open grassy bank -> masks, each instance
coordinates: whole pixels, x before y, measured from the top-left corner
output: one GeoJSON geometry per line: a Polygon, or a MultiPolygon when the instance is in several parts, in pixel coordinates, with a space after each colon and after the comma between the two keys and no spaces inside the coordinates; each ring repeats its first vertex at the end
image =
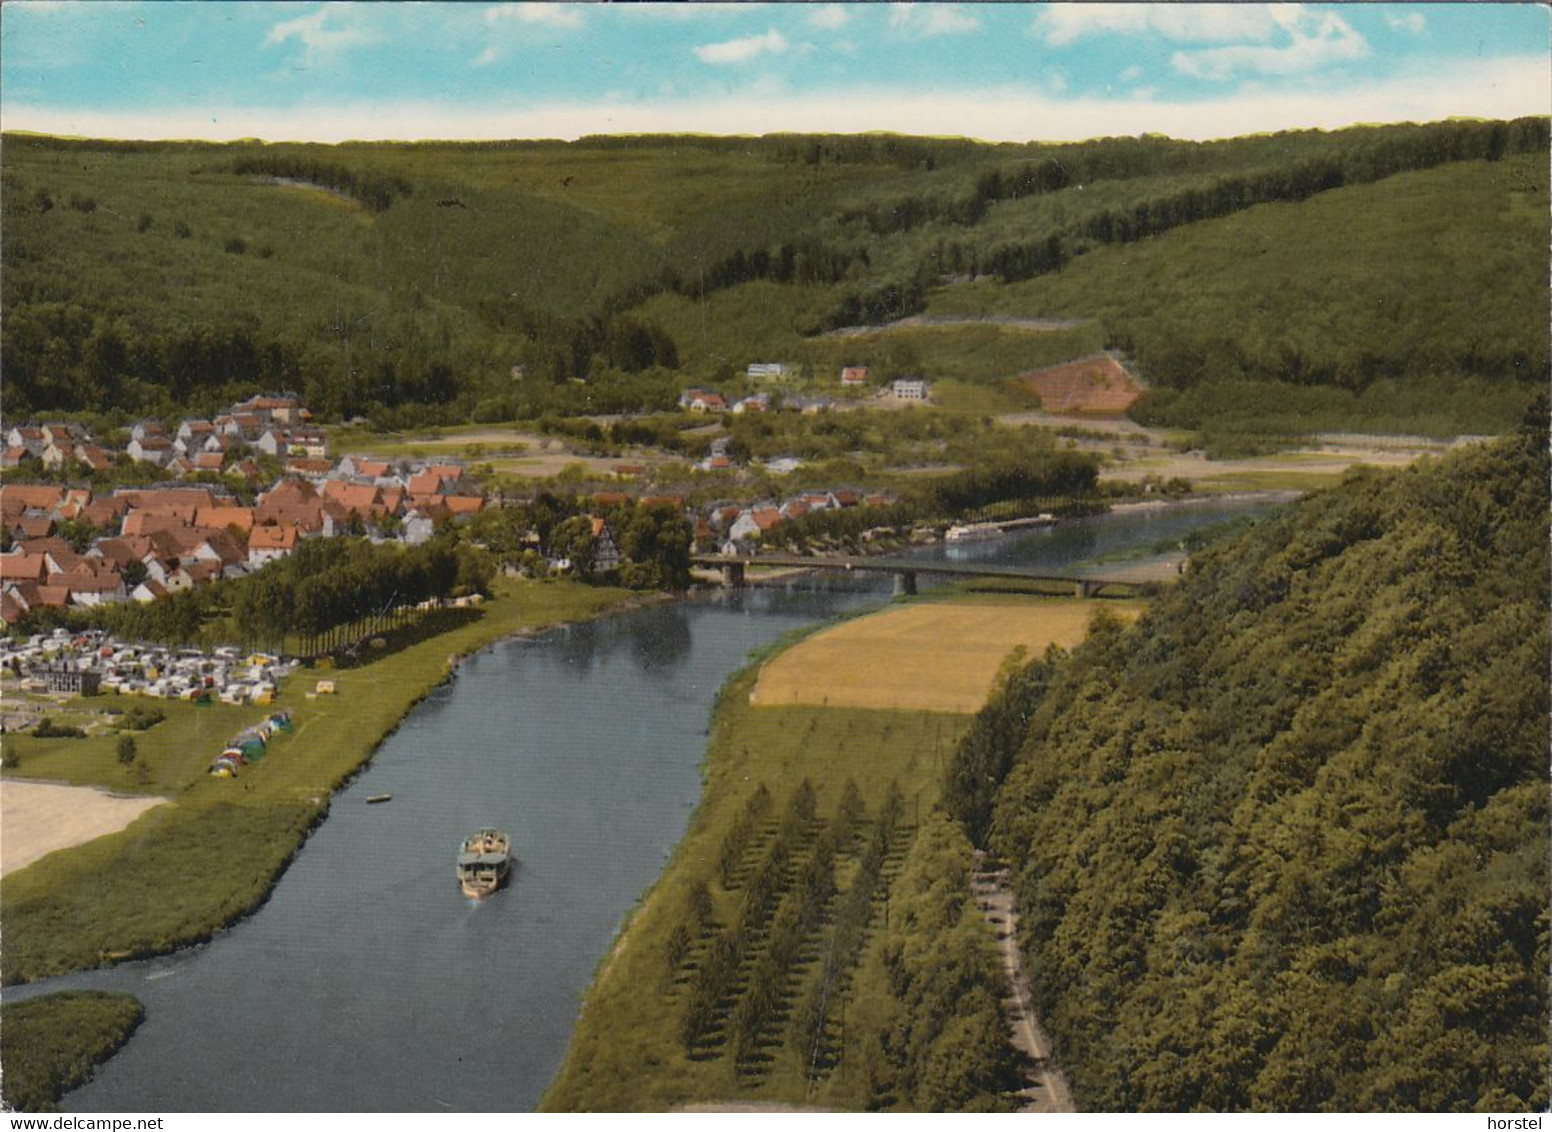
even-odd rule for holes
{"type": "MultiPolygon", "coordinates": [[[[503,581],[494,599],[455,627],[355,668],[331,672],[338,693],[308,701],[299,694],[310,678],[301,673],[282,689],[281,703],[293,711],[294,733],[276,740],[269,755],[234,780],[212,779],[203,772],[222,741],[269,709],[170,707],[167,720],[138,737],[154,782],[171,796],[171,803],[149,811],[121,832],[43,858],[0,881],[0,919],[4,926],[3,978],[7,985],[164,952],[202,940],[260,905],[311,828],[326,816],[330,795],[363,765],[410,708],[449,673],[454,658],[515,633],[593,616],[635,600],[635,594],[572,584],[503,581]]],[[[33,748],[21,741],[22,774],[125,786],[107,736],[33,748]]]]}
{"type": "Polygon", "coordinates": [[[597,974],[561,1072],[542,1102],[546,1110],[661,1110],[694,1103],[739,1101],[854,1109],[946,1110],[1011,1108],[1021,1080],[1001,1002],[1005,990],[990,933],[970,898],[971,851],[959,827],[935,810],[945,769],[973,717],[959,713],[751,703],[760,668],[757,661],[726,684],[715,711],[701,805],[676,855],[597,974]]]}
{"type": "Polygon", "coordinates": [[[145,1015],[140,1003],[133,995],[90,991],[60,993],[0,1007],[0,1059],[4,1065],[3,1098],[6,1109],[13,1111],[54,1111],[61,1096],[89,1080],[96,1066],[107,1060],[133,1033],[145,1015]]]}

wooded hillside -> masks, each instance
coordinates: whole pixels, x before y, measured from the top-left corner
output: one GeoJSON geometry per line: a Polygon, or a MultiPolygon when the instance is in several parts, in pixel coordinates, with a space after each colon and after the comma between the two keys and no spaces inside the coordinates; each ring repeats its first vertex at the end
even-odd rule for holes
{"type": "Polygon", "coordinates": [[[1022,675],[962,743],[945,800],[980,835],[1016,868],[1026,947],[1039,1006],[1083,1107],[1125,1110],[1541,1110],[1548,1104],[1548,464],[1543,400],[1518,438],[1391,474],[1359,473],[1231,543],[1198,555],[1188,576],[1132,629],[1098,632],[1069,658],[1049,657],[1022,675]],[[993,801],[980,784],[1007,774],[993,801]]]}
{"type": "Polygon", "coordinates": [[[3,180],[3,348],[9,415],[90,409],[133,413],[213,406],[257,385],[294,388],[328,418],[368,413],[382,425],[667,407],[689,380],[727,380],[751,361],[819,357],[803,338],[846,324],[879,322],[934,307],[1042,315],[1053,309],[1102,320],[1109,341],[1136,354],[1147,377],[1180,388],[1206,380],[1284,382],[1349,391],[1389,379],[1388,402],[1419,379],[1545,380],[1546,120],[1292,132],[1213,143],[1118,138],[1068,145],[997,145],[900,137],[600,138],[563,143],[293,145],[89,142],[8,135],[3,180]],[[1294,248],[1301,273],[1341,285],[1284,289],[1269,328],[1231,305],[1203,331],[1196,298],[1248,272],[1276,281],[1294,248]],[[1380,320],[1346,286],[1351,248],[1373,238],[1411,251],[1387,257],[1380,320]],[[1166,287],[1130,264],[1138,246],[1203,269],[1166,287]],[[1238,219],[1269,208],[1284,210],[1247,235],[1238,219]],[[1170,238],[1200,231],[1211,252],[1184,250],[1170,238]],[[1419,191],[1429,224],[1403,219],[1419,191]],[[1474,318],[1454,317],[1457,295],[1470,294],[1474,318]],[[1406,188],[1419,169],[1448,175],[1406,188]]]}

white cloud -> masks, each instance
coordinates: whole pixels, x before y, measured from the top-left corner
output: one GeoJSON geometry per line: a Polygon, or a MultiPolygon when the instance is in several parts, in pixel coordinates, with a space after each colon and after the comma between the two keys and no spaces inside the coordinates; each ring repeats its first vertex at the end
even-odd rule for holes
{"type": "Polygon", "coordinates": [[[890,5],[889,26],[893,31],[922,36],[931,36],[970,32],[980,29],[980,20],[959,6],[934,3],[903,3],[890,5]]]}
{"type": "Polygon", "coordinates": [[[767,53],[780,54],[788,48],[787,40],[778,32],[773,29],[762,35],[751,36],[717,43],[693,47],[695,55],[704,63],[715,65],[724,65],[744,62],[761,54],[767,53]]]}
{"type": "Polygon", "coordinates": [[[715,0],[675,0],[667,3],[651,2],[640,2],[622,3],[612,6],[613,13],[625,17],[668,22],[687,22],[704,20],[709,17],[720,17],[747,13],[751,5],[741,2],[719,2],[715,0]]]}
{"type": "Polygon", "coordinates": [[[1402,15],[1387,11],[1385,17],[1386,24],[1393,29],[1406,31],[1412,34],[1420,34],[1426,29],[1426,18],[1421,12],[1413,12],[1402,15]]]}
{"type": "Polygon", "coordinates": [[[484,17],[488,23],[495,24],[513,19],[525,24],[543,26],[556,29],[572,30],[580,28],[583,22],[580,6],[575,4],[548,2],[531,2],[527,3],[504,3],[485,10],[484,17]]]}
{"type": "Polygon", "coordinates": [[[502,54],[501,49],[493,45],[486,47],[470,64],[475,67],[484,67],[498,60],[502,54]]]}
{"type": "Polygon", "coordinates": [[[1062,48],[1089,36],[1111,34],[1154,34],[1177,42],[1231,42],[1245,39],[1264,40],[1274,31],[1274,10],[1266,5],[1244,4],[1139,3],[1129,4],[1083,3],[1050,5],[1037,17],[1032,31],[1050,46],[1062,48]]]}
{"type": "Polygon", "coordinates": [[[1275,11],[1274,18],[1290,41],[1284,46],[1228,46],[1176,52],[1171,57],[1171,65],[1181,74],[1209,80],[1224,80],[1243,73],[1262,75],[1287,75],[1308,72],[1331,64],[1364,58],[1370,54],[1368,42],[1340,16],[1334,13],[1311,13],[1294,5],[1275,11]]]}
{"type": "Polygon", "coordinates": [[[1131,82],[1142,76],[1144,72],[1142,67],[1137,65],[1131,65],[1126,68],[1119,74],[1118,78],[1120,82],[1127,83],[1131,82]]]}
{"type": "Polygon", "coordinates": [[[294,39],[303,45],[303,63],[312,65],[330,57],[345,48],[374,41],[376,37],[355,21],[356,9],[352,4],[326,4],[312,13],[275,24],[270,29],[265,38],[265,44],[281,44],[294,39]]]}
{"type": "Polygon", "coordinates": [[[1130,97],[1065,99],[1025,87],[910,92],[881,88],[847,95],[772,93],[769,87],[743,89],[719,98],[692,97],[536,104],[498,109],[458,104],[371,101],[284,108],[189,106],[158,114],[117,110],[87,112],[4,104],[0,128],[92,137],[141,139],[262,137],[274,141],[565,138],[601,133],[699,132],[730,135],[784,131],[849,133],[882,130],[921,135],[974,136],[990,141],[1067,140],[1156,132],[1182,138],[1206,139],[1301,128],[1335,129],[1361,122],[1437,121],[1449,117],[1511,118],[1551,112],[1544,56],[1532,54],[1465,60],[1396,78],[1297,92],[1235,90],[1216,98],[1178,101],[1140,100],[1130,97]]]}
{"type": "Polygon", "coordinates": [[[821,30],[838,30],[846,25],[850,21],[850,16],[844,8],[837,4],[822,5],[809,15],[809,23],[814,27],[821,30]]]}

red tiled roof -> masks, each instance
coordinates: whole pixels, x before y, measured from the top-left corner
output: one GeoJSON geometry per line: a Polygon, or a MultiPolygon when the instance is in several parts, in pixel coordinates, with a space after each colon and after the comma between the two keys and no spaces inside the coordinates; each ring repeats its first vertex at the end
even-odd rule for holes
{"type": "Polygon", "coordinates": [[[193,525],[206,530],[225,530],[231,526],[235,526],[246,533],[254,524],[254,509],[240,506],[213,506],[201,508],[196,512],[193,525]]]}
{"type": "Polygon", "coordinates": [[[298,538],[298,529],[292,526],[255,526],[249,534],[249,549],[250,553],[256,550],[291,550],[295,548],[298,538]]]}
{"type": "Polygon", "coordinates": [[[382,509],[382,498],[379,489],[373,485],[360,485],[338,480],[325,481],[323,492],[324,498],[334,500],[363,517],[380,513],[382,509]]]}
{"type": "Polygon", "coordinates": [[[0,594],[0,619],[9,624],[13,624],[20,620],[26,615],[27,607],[10,592],[9,590],[0,594]]]}
{"type": "Polygon", "coordinates": [[[65,490],[58,486],[31,484],[6,484],[0,487],[0,508],[21,510],[25,509],[52,510],[65,498],[65,490]]]}
{"type": "Polygon", "coordinates": [[[101,538],[95,542],[94,547],[104,559],[122,566],[134,561],[140,561],[150,549],[150,541],[145,539],[109,538],[101,538]]]}
{"type": "Polygon", "coordinates": [[[410,495],[433,495],[439,493],[441,486],[442,476],[432,471],[426,471],[410,477],[407,485],[410,495]]]}
{"type": "MultiPolygon", "coordinates": [[[[125,517],[121,530],[122,535],[127,536],[147,535],[157,531],[178,531],[188,529],[189,525],[184,514],[150,510],[133,510],[125,517]]],[[[190,511],[185,514],[190,518],[197,512],[190,511]]]]}
{"type": "Polygon", "coordinates": [[[68,586],[53,584],[41,584],[36,586],[37,597],[35,601],[29,596],[28,600],[30,605],[40,605],[62,607],[68,605],[71,591],[68,586]]]}
{"type": "Polygon", "coordinates": [[[28,553],[24,551],[0,554],[0,581],[38,581],[47,576],[47,565],[41,553],[28,553]]]}
{"type": "Polygon", "coordinates": [[[190,578],[196,584],[204,584],[220,576],[225,564],[221,561],[201,560],[184,561],[180,567],[190,578]]]}
{"type": "Polygon", "coordinates": [[[327,459],[294,458],[287,461],[286,468],[290,470],[311,475],[319,475],[327,473],[333,469],[334,463],[327,459]]]}
{"type": "Polygon", "coordinates": [[[115,492],[112,498],[126,500],[128,506],[148,510],[178,510],[191,513],[199,507],[215,506],[215,496],[208,487],[189,486],[169,488],[147,489],[121,488],[115,492]]]}
{"type": "Polygon", "coordinates": [[[33,540],[47,537],[53,531],[54,521],[47,516],[21,516],[14,520],[14,528],[18,530],[24,539],[33,540]]]}

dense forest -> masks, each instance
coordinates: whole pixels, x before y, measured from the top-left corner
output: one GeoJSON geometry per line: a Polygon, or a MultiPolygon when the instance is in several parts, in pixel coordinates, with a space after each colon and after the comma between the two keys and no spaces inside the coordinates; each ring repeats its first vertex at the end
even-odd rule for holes
{"type": "Polygon", "coordinates": [[[1070,657],[1052,653],[1014,677],[960,743],[944,798],[969,833],[1013,865],[1037,1003],[1084,1107],[1123,1110],[1544,1110],[1548,1103],[1548,458],[1544,399],[1517,437],[1393,473],[1360,472],[1237,539],[1197,554],[1188,575],[1132,629],[1104,625],[1070,657]]]}
{"type": "MultiPolygon", "coordinates": [[[[1150,137],[1055,145],[999,145],[900,137],[592,138],[570,143],[296,145],[96,142],[9,135],[3,179],[3,338],[8,415],[91,409],[127,414],[209,408],[257,386],[296,388],[329,419],[366,414],[382,425],[666,408],[689,381],[728,380],[752,360],[813,355],[822,331],[929,310],[1098,318],[1105,342],[1134,355],[1145,378],[1172,391],[1244,382],[1404,401],[1413,384],[1427,383],[1445,421],[1465,407],[1437,391],[1439,381],[1521,386],[1549,373],[1544,302],[1548,122],[1530,119],[1296,132],[1200,144],[1150,137]],[[1198,294],[1254,275],[1265,287],[1289,269],[1344,286],[1301,285],[1202,323],[1198,294]],[[1193,269],[1169,288],[1134,263],[1139,248],[1193,269]],[[1459,295],[1471,295],[1471,317],[1458,314],[1459,295]]],[[[1164,401],[1148,411],[1200,416],[1204,404],[1164,401]]]]}

